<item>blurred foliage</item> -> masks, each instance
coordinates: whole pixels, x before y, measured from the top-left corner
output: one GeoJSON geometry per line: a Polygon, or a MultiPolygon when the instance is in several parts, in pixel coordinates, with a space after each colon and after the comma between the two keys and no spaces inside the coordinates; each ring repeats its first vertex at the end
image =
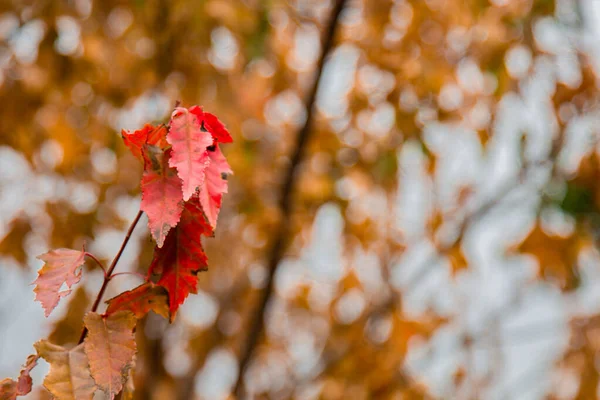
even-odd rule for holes
{"type": "MultiPolygon", "coordinates": [[[[472,342],[481,327],[492,338],[515,308],[496,314],[485,309],[475,325],[472,320],[477,307],[487,305],[485,281],[501,279],[485,273],[492,267],[510,274],[509,267],[520,271],[502,294],[510,305],[525,303],[526,294],[544,287],[566,303],[577,303],[583,290],[597,281],[600,193],[597,44],[586,11],[591,0],[348,0],[335,46],[323,73],[312,134],[295,178],[294,201],[286,253],[276,273],[275,295],[266,317],[266,332],[244,381],[250,398],[354,399],[491,398],[505,390],[500,356],[495,348],[481,354],[488,367],[477,369],[472,342]],[[460,355],[446,378],[453,383],[440,385],[426,373],[435,360],[419,370],[414,353],[454,331],[460,355]],[[476,237],[498,231],[493,249],[481,257],[476,237]],[[581,271],[589,258],[592,271],[581,271]],[[520,221],[519,230],[507,224],[520,221]],[[466,281],[475,289],[465,292],[466,281]]],[[[55,247],[80,248],[84,242],[103,260],[112,257],[139,204],[140,167],[121,142],[120,129],[140,128],[144,122],[164,121],[177,100],[185,106],[200,104],[224,121],[236,140],[224,150],[233,170],[215,238],[205,241],[211,269],[200,275],[200,293],[169,327],[151,316],[137,332],[140,353],[125,398],[156,399],[227,398],[237,375],[236,364],[267,273],[265,265],[281,213],[277,201],[299,129],[306,119],[305,97],[313,79],[332,0],[7,0],[0,2],[0,234],[0,269],[9,268],[11,259],[28,271],[39,267],[33,256],[55,247]]],[[[568,314],[570,341],[545,371],[553,382],[540,397],[590,399],[598,394],[597,329],[600,306],[571,307],[568,314]],[[558,394],[563,377],[574,377],[577,389],[565,396],[558,394]]],[[[77,343],[83,317],[98,289],[91,283],[71,295],[62,318],[48,322],[51,342],[67,347],[77,343]]],[[[119,267],[145,273],[153,251],[149,235],[138,234],[129,261],[119,267]]],[[[138,282],[115,281],[106,298],[138,282]]],[[[49,397],[40,387],[37,396],[49,397]]]]}

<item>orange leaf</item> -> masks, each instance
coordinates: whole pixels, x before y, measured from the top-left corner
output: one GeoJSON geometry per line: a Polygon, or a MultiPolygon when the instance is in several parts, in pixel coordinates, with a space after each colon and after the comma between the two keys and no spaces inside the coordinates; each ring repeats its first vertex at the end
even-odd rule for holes
{"type": "Polygon", "coordinates": [[[447,253],[448,260],[450,261],[451,269],[452,274],[455,275],[462,270],[467,268],[468,264],[461,247],[461,242],[457,240],[457,243],[450,248],[447,253]]]}
{"type": "Polygon", "coordinates": [[[133,313],[126,311],[120,311],[108,316],[102,316],[93,312],[88,313],[84,318],[84,322],[89,332],[85,340],[85,352],[89,360],[91,373],[97,385],[108,395],[111,400],[121,391],[128,376],[128,372],[136,351],[136,345],[133,330],[137,321],[133,313]]]}
{"type": "Polygon", "coordinates": [[[39,270],[37,279],[33,282],[36,286],[33,291],[36,293],[35,300],[41,303],[45,311],[45,316],[48,317],[61,298],[70,294],[72,286],[80,281],[81,277],[81,270],[77,271],[84,263],[85,252],[62,248],[60,248],[41,255],[37,257],[45,262],[45,265],[39,270]],[[64,283],[69,289],[62,291],[59,290],[64,283]]]}
{"type": "Polygon", "coordinates": [[[50,343],[46,340],[42,340],[34,344],[39,357],[44,358],[50,365],[50,370],[44,381],[44,385],[49,392],[58,400],[81,400],[92,399],[97,388],[90,374],[88,359],[84,351],[83,343],[70,350],[64,348],[50,343]]]}
{"type": "Polygon", "coordinates": [[[147,123],[142,129],[131,132],[122,129],[122,137],[125,144],[135,157],[143,161],[142,152],[143,148],[146,144],[156,146],[160,148],[164,148],[167,146],[166,139],[166,135],[167,131],[165,125],[153,126],[147,123]]]}
{"type": "Polygon", "coordinates": [[[538,223],[517,249],[523,253],[529,253],[537,259],[539,266],[539,275],[543,278],[558,283],[563,290],[569,290],[577,287],[579,279],[579,274],[577,270],[577,260],[581,249],[589,244],[589,239],[576,231],[571,236],[565,237],[546,233],[538,223]]]}
{"type": "Polygon", "coordinates": [[[107,301],[108,305],[106,312],[107,316],[120,311],[126,310],[134,313],[137,319],[142,318],[151,310],[167,319],[169,318],[168,295],[166,289],[151,282],[147,282],[129,291],[123,293],[107,301]]]}

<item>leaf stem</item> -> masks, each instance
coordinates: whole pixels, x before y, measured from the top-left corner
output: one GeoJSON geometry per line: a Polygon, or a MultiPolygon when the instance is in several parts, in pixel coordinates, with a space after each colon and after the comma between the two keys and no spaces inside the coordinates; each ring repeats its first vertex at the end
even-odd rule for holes
{"type": "MultiPolygon", "coordinates": [[[[143,213],[140,209],[134,220],[130,226],[118,252],[113,260],[110,265],[105,275],[104,281],[96,298],[91,309],[91,312],[95,312],[98,308],[105,291],[110,280],[113,272],[133,232],[143,213]]],[[[78,343],[81,344],[84,340],[86,336],[88,331],[86,327],[84,327],[78,343]]]]}
{"type": "Polygon", "coordinates": [[[107,272],[105,267],[104,266],[99,260],[98,258],[97,258],[92,254],[88,252],[85,252],[85,256],[89,257],[91,259],[103,270],[105,278],[107,276],[107,272]]]}
{"type": "Polygon", "coordinates": [[[110,279],[112,279],[118,276],[125,275],[129,275],[136,276],[140,278],[145,281],[147,277],[142,274],[135,272],[119,272],[121,273],[116,273],[112,275],[111,275],[110,279]]]}

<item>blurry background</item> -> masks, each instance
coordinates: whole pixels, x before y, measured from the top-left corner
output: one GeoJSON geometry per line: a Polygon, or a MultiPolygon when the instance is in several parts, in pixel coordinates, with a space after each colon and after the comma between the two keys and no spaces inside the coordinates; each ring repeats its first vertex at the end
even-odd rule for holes
{"type": "MultiPolygon", "coordinates": [[[[120,131],[167,119],[177,99],[185,106],[199,104],[225,122],[236,142],[222,147],[234,171],[214,239],[205,240],[210,270],[199,275],[200,294],[189,298],[172,326],[152,314],[138,328],[139,353],[133,379],[138,399],[218,399],[233,398],[266,399],[594,399],[600,396],[600,112],[600,0],[1,0],[0,5],[0,377],[15,376],[36,340],[49,336],[52,342],[67,346],[78,342],[82,320],[101,284],[102,272],[89,264],[81,284],[46,320],[30,286],[41,263],[35,256],[55,247],[79,248],[85,241],[90,251],[107,262],[114,256],[139,207],[141,167],[121,142],[120,131]]],[[[146,272],[153,246],[145,224],[139,224],[117,270],[146,272]]],[[[122,276],[111,282],[106,299],[140,283],[136,277],[122,276]]],[[[29,399],[48,399],[40,381],[48,367],[42,360],[33,375],[36,388],[29,399]]]]}

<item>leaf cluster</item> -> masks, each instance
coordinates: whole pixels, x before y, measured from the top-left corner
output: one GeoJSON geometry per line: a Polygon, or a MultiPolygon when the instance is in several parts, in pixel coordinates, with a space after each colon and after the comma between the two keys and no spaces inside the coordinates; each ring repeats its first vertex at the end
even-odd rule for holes
{"type": "Polygon", "coordinates": [[[190,293],[197,293],[198,272],[207,269],[208,261],[202,245],[202,236],[213,237],[216,227],[223,194],[227,192],[227,174],[233,173],[218,145],[232,142],[232,137],[218,118],[196,106],[188,108],[176,107],[168,123],[154,126],[148,124],[138,131],[122,131],[124,143],[144,167],[141,183],[142,199],[139,212],[121,248],[108,270],[91,254],[85,251],[62,248],[51,250],[37,258],[45,262],[34,282],[35,300],[40,302],[47,318],[62,298],[70,294],[72,286],[80,282],[86,257],[98,263],[104,269],[104,282],[92,309],[84,318],[84,329],[79,345],[69,349],[42,339],[34,345],[37,354],[29,357],[17,381],[8,378],[0,381],[0,400],[11,400],[30,393],[33,381],[29,375],[40,357],[50,363],[50,371],[43,382],[46,389],[58,400],[91,399],[99,388],[111,399],[121,392],[128,379],[136,351],[134,332],[138,321],[151,311],[173,322],[178,309],[190,293]],[[148,215],[148,227],[155,242],[154,255],[144,283],[109,300],[106,311],[101,314],[96,311],[105,289],[111,279],[118,260],[142,211],[148,215]]]}

